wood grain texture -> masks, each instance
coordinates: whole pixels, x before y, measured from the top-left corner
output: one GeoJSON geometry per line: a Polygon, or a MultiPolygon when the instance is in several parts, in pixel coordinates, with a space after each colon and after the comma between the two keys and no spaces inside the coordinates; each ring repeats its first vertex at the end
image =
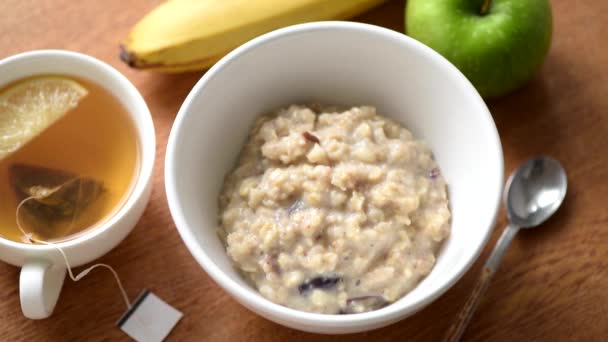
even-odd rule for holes
{"type": "MultiPolygon", "coordinates": [[[[608,68],[608,0],[580,1],[554,0],[554,40],[548,59],[540,72],[527,86],[504,98],[489,103],[502,139],[507,173],[530,156],[548,154],[560,160],[568,171],[569,191],[563,209],[541,229],[520,233],[514,241],[464,337],[465,341],[585,341],[604,340],[608,334],[608,214],[604,203],[608,197],[608,68]]],[[[151,109],[157,132],[158,148],[152,199],[142,219],[129,238],[100,260],[115,267],[133,299],[145,286],[186,314],[167,340],[174,341],[371,341],[434,341],[440,339],[460,309],[475,283],[489,247],[470,271],[447,293],[419,313],[394,325],[373,332],[339,337],[308,334],[282,327],[255,315],[231,299],[201,269],[182,244],[168,212],[163,183],[163,167],[166,141],[177,110],[191,88],[202,74],[162,75],[131,70],[118,60],[118,43],[138,19],[161,0],[81,0],[1,0],[0,8],[0,58],[24,51],[42,48],[59,48],[80,51],[108,62],[126,75],[140,90],[151,109]]],[[[0,263],[0,341],[128,341],[127,337],[113,325],[125,309],[113,279],[108,273],[96,270],[77,284],[67,280],[53,318],[40,321],[27,321],[20,312],[18,289],[19,269],[0,263]]],[[[402,31],[404,1],[394,0],[358,19],[402,31]]],[[[500,211],[499,228],[505,225],[504,212],[500,211]]],[[[496,232],[488,246],[492,245],[500,232],[496,232]]]]}

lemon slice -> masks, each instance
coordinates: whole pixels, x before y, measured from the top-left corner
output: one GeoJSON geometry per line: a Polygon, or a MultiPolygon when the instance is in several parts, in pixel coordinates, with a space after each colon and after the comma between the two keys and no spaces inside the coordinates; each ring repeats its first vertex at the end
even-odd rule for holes
{"type": "Polygon", "coordinates": [[[0,160],[17,150],[42,132],[76,106],[88,93],[87,89],[78,83],[70,79],[62,77],[54,77],[48,76],[29,79],[16,83],[0,93],[0,160]]]}

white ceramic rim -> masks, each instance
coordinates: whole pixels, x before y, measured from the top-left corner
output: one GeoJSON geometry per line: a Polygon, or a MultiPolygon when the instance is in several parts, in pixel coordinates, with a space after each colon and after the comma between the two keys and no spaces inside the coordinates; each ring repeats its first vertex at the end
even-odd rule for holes
{"type": "Polygon", "coordinates": [[[273,317],[280,317],[286,321],[317,326],[330,327],[334,326],[351,327],[363,324],[372,325],[387,321],[397,320],[408,313],[413,313],[424,307],[444,293],[461,278],[478,257],[489,238],[496,220],[502,194],[504,167],[502,148],[497,130],[491,115],[483,100],[474,87],[459,70],[439,54],[425,45],[401,33],[374,25],[352,22],[327,21],[301,24],[276,30],[258,37],[242,45],[231,52],[214,65],[196,84],[186,98],[177,115],[168,142],[165,163],[165,184],[169,208],[179,234],[192,255],[217,284],[240,301],[266,312],[273,317]],[[332,315],[304,312],[274,303],[260,296],[242,290],[240,285],[227,276],[196,243],[196,238],[187,227],[187,221],[179,205],[179,195],[176,191],[174,155],[177,149],[177,138],[194,98],[203,90],[209,80],[215,77],[226,66],[243,55],[276,39],[314,31],[336,30],[364,31],[383,36],[396,44],[405,45],[425,52],[434,63],[458,80],[470,92],[475,95],[481,107],[486,109],[485,124],[494,131],[492,144],[496,152],[500,156],[498,168],[500,173],[495,184],[494,215],[484,224],[488,227],[483,238],[463,267],[455,270],[446,277],[447,281],[433,292],[406,307],[391,305],[379,310],[349,315],[332,315]]]}
{"type": "MultiPolygon", "coordinates": [[[[137,108],[137,114],[127,111],[130,117],[141,117],[143,124],[140,128],[132,118],[133,123],[137,131],[141,131],[141,139],[138,132],[138,141],[141,154],[138,174],[133,175],[137,178],[127,199],[113,216],[90,231],[70,240],[54,243],[54,246],[44,245],[31,245],[0,238],[0,248],[4,246],[29,251],[54,251],[57,247],[69,249],[86,241],[98,239],[111,228],[124,219],[126,215],[130,212],[145,192],[147,185],[151,179],[153,172],[156,150],[156,143],[155,130],[149,109],[144,99],[135,86],[120,72],[108,64],[91,56],[76,52],[65,50],[36,50],[20,53],[0,60],[0,69],[6,65],[23,59],[47,57],[71,59],[90,64],[119,81],[127,91],[127,96],[133,100],[137,108]]],[[[88,79],[95,84],[95,79],[88,79]]]]}

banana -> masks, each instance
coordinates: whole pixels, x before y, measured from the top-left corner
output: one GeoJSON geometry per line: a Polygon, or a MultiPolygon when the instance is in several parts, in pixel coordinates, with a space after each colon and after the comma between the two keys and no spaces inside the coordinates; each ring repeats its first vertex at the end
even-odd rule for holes
{"type": "Polygon", "coordinates": [[[207,69],[237,46],[259,35],[284,26],[313,21],[345,19],[359,14],[385,1],[386,0],[170,0],[161,4],[137,23],[121,46],[120,58],[132,68],[170,72],[180,72],[207,69]]]}

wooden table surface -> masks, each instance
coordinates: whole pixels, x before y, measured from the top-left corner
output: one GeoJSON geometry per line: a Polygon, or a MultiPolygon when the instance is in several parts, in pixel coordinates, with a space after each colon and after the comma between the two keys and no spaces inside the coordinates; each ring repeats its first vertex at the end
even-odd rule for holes
{"type": "MultiPolygon", "coordinates": [[[[554,39],[547,61],[538,75],[524,88],[504,98],[489,103],[502,140],[507,174],[527,158],[540,154],[548,154],[560,160],[568,171],[569,185],[567,198],[560,212],[541,229],[521,233],[515,240],[465,336],[465,340],[486,341],[536,340],[541,341],[580,341],[605,340],[608,335],[608,211],[605,206],[608,194],[608,0],[571,1],[553,0],[554,39]]],[[[142,15],[154,7],[161,0],[81,0],[1,0],[0,5],[0,58],[31,49],[58,48],[79,51],[106,61],[126,75],[142,93],[152,112],[157,132],[157,157],[152,198],[142,219],[128,238],[100,260],[115,267],[132,299],[145,287],[182,311],[185,315],[167,340],[174,341],[335,341],[348,338],[357,341],[431,341],[439,339],[454,317],[471,288],[490,247],[486,249],[474,267],[445,295],[414,316],[380,330],[348,336],[324,336],[305,333],[283,327],[259,317],[238,304],[212,281],[189,254],[175,229],[168,210],[163,183],[163,167],[166,142],[174,117],[186,95],[202,73],[166,75],[131,70],[118,59],[118,44],[142,15]]],[[[26,320],[21,314],[18,291],[19,269],[0,262],[0,341],[32,341],[129,340],[114,324],[125,308],[111,274],[96,270],[77,284],[67,279],[53,317],[39,321],[26,320]]],[[[394,0],[356,19],[402,31],[404,1],[394,0]]],[[[501,210],[496,230],[488,246],[493,244],[506,222],[501,210]]]]}

